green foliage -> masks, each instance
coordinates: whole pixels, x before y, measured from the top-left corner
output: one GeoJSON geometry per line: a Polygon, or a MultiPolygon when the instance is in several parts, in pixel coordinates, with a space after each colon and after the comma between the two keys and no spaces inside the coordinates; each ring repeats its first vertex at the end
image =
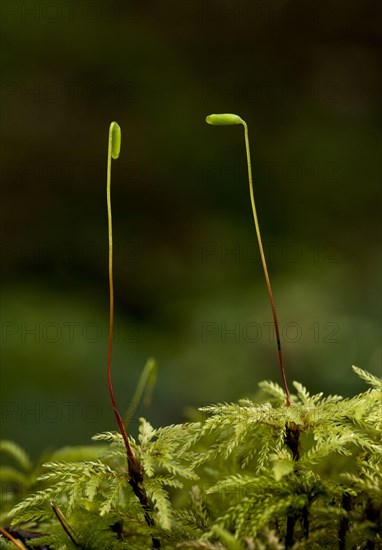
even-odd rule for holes
{"type": "MultiPolygon", "coordinates": [[[[53,454],[36,481],[30,473],[33,469],[27,456],[18,446],[10,442],[2,442],[0,449],[17,463],[17,468],[2,466],[2,476],[16,485],[26,484],[30,493],[4,512],[2,522],[15,532],[21,531],[40,533],[41,537],[27,541],[29,548],[47,547],[57,550],[76,548],[95,549],[115,548],[128,549],[171,548],[230,549],[234,550],[299,548],[378,548],[381,544],[382,461],[381,424],[382,383],[380,379],[354,366],[355,373],[371,386],[369,390],[347,400],[339,396],[310,395],[302,385],[296,382],[291,406],[286,406],[283,389],[271,382],[259,383],[266,399],[259,403],[246,398],[237,403],[225,403],[203,407],[204,420],[156,429],[141,418],[138,441],[130,438],[130,443],[143,472],[141,484],[148,498],[147,507],[143,507],[130,482],[124,442],[120,433],[108,432],[94,436],[95,446],[62,449],[53,454]]],[[[10,548],[13,544],[0,537],[1,548],[10,548]]]]}
{"type": "Polygon", "coordinates": [[[8,440],[2,440],[0,443],[0,454],[11,462],[7,464],[0,465],[1,494],[0,511],[0,521],[3,522],[5,520],[7,513],[19,500],[23,498],[25,494],[25,490],[32,490],[36,479],[37,475],[26,452],[20,446],[13,442],[8,440]]]}

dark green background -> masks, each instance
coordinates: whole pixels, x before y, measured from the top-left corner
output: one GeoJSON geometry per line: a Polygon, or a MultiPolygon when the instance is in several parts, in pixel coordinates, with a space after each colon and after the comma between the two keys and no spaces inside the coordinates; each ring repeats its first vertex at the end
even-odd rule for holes
{"type": "Polygon", "coordinates": [[[280,382],[275,344],[269,336],[271,313],[258,255],[249,199],[242,127],[207,127],[204,116],[213,112],[238,112],[249,124],[255,179],[255,195],[281,327],[288,381],[297,379],[313,390],[349,395],[364,388],[351,371],[351,364],[381,374],[379,329],[380,285],[380,85],[377,62],[379,3],[370,0],[300,1],[179,0],[165,1],[26,1],[2,2],[1,104],[2,256],[2,434],[26,446],[31,453],[61,444],[86,443],[94,432],[116,428],[109,402],[105,377],[108,319],[107,246],[105,186],[108,125],[115,119],[123,129],[121,158],[113,163],[113,210],[115,235],[116,335],[113,369],[120,408],[126,408],[147,357],[154,356],[159,364],[159,378],[151,411],[142,411],[156,425],[184,420],[187,407],[218,400],[232,400],[256,392],[257,383],[265,378],[280,382]]]}

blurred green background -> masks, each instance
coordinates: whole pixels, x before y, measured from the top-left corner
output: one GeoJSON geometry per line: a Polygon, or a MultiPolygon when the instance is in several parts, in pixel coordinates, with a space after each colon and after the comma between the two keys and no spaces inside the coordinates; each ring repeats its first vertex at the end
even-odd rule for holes
{"type": "Polygon", "coordinates": [[[147,357],[156,357],[160,373],[151,410],[138,410],[156,425],[184,420],[187,408],[208,402],[233,400],[257,392],[257,383],[265,378],[280,382],[270,307],[259,259],[249,199],[242,127],[207,127],[204,116],[214,112],[238,112],[249,124],[255,179],[255,195],[282,334],[287,377],[304,383],[312,390],[350,395],[365,388],[351,372],[351,364],[381,374],[380,309],[380,239],[381,169],[378,53],[381,3],[370,0],[301,1],[181,0],[163,1],[19,0],[2,2],[1,167],[2,192],[1,387],[2,435],[23,444],[32,454],[63,444],[86,443],[94,432],[116,428],[106,386],[108,313],[107,232],[105,186],[108,125],[115,119],[122,128],[121,158],[113,163],[113,204],[115,255],[116,331],[113,368],[116,392],[122,410],[127,407],[147,357]]]}

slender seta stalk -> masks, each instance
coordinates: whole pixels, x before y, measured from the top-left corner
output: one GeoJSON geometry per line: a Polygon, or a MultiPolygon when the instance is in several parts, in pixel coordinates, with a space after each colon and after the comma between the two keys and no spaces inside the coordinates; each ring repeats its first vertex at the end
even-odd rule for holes
{"type": "Polygon", "coordinates": [[[288,388],[283,361],[279,328],[277,316],[269,276],[264,252],[262,242],[255,202],[253,188],[253,183],[249,142],[248,131],[248,127],[245,121],[236,114],[213,114],[206,117],[206,123],[213,125],[233,125],[242,124],[244,128],[248,173],[250,196],[256,232],[260,253],[264,274],[271,306],[277,343],[280,369],[286,396],[287,406],[291,405],[291,400],[288,388]]]}
{"type": "Polygon", "coordinates": [[[135,461],[134,453],[130,445],[125,427],[122,419],[117,407],[112,382],[111,371],[113,336],[114,314],[114,295],[113,272],[113,244],[112,221],[111,196],[111,167],[112,159],[118,159],[120,151],[121,139],[121,130],[119,126],[115,121],[110,124],[108,146],[107,171],[107,203],[108,225],[108,248],[109,252],[108,257],[109,281],[109,302],[110,306],[109,321],[109,335],[107,365],[107,375],[109,391],[114,412],[126,449],[129,464],[135,461]]]}

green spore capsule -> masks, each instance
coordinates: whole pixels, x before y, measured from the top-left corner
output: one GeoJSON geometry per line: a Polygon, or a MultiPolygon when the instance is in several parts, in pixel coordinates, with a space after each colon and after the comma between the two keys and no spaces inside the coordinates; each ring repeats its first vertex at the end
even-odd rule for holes
{"type": "Polygon", "coordinates": [[[118,159],[120,153],[121,143],[121,129],[117,122],[112,122],[110,126],[110,133],[109,133],[111,140],[111,155],[113,159],[118,159]]]}
{"type": "Polygon", "coordinates": [[[231,125],[244,124],[244,121],[238,115],[229,113],[224,113],[226,114],[212,114],[206,117],[206,121],[208,124],[215,125],[231,125]]]}

